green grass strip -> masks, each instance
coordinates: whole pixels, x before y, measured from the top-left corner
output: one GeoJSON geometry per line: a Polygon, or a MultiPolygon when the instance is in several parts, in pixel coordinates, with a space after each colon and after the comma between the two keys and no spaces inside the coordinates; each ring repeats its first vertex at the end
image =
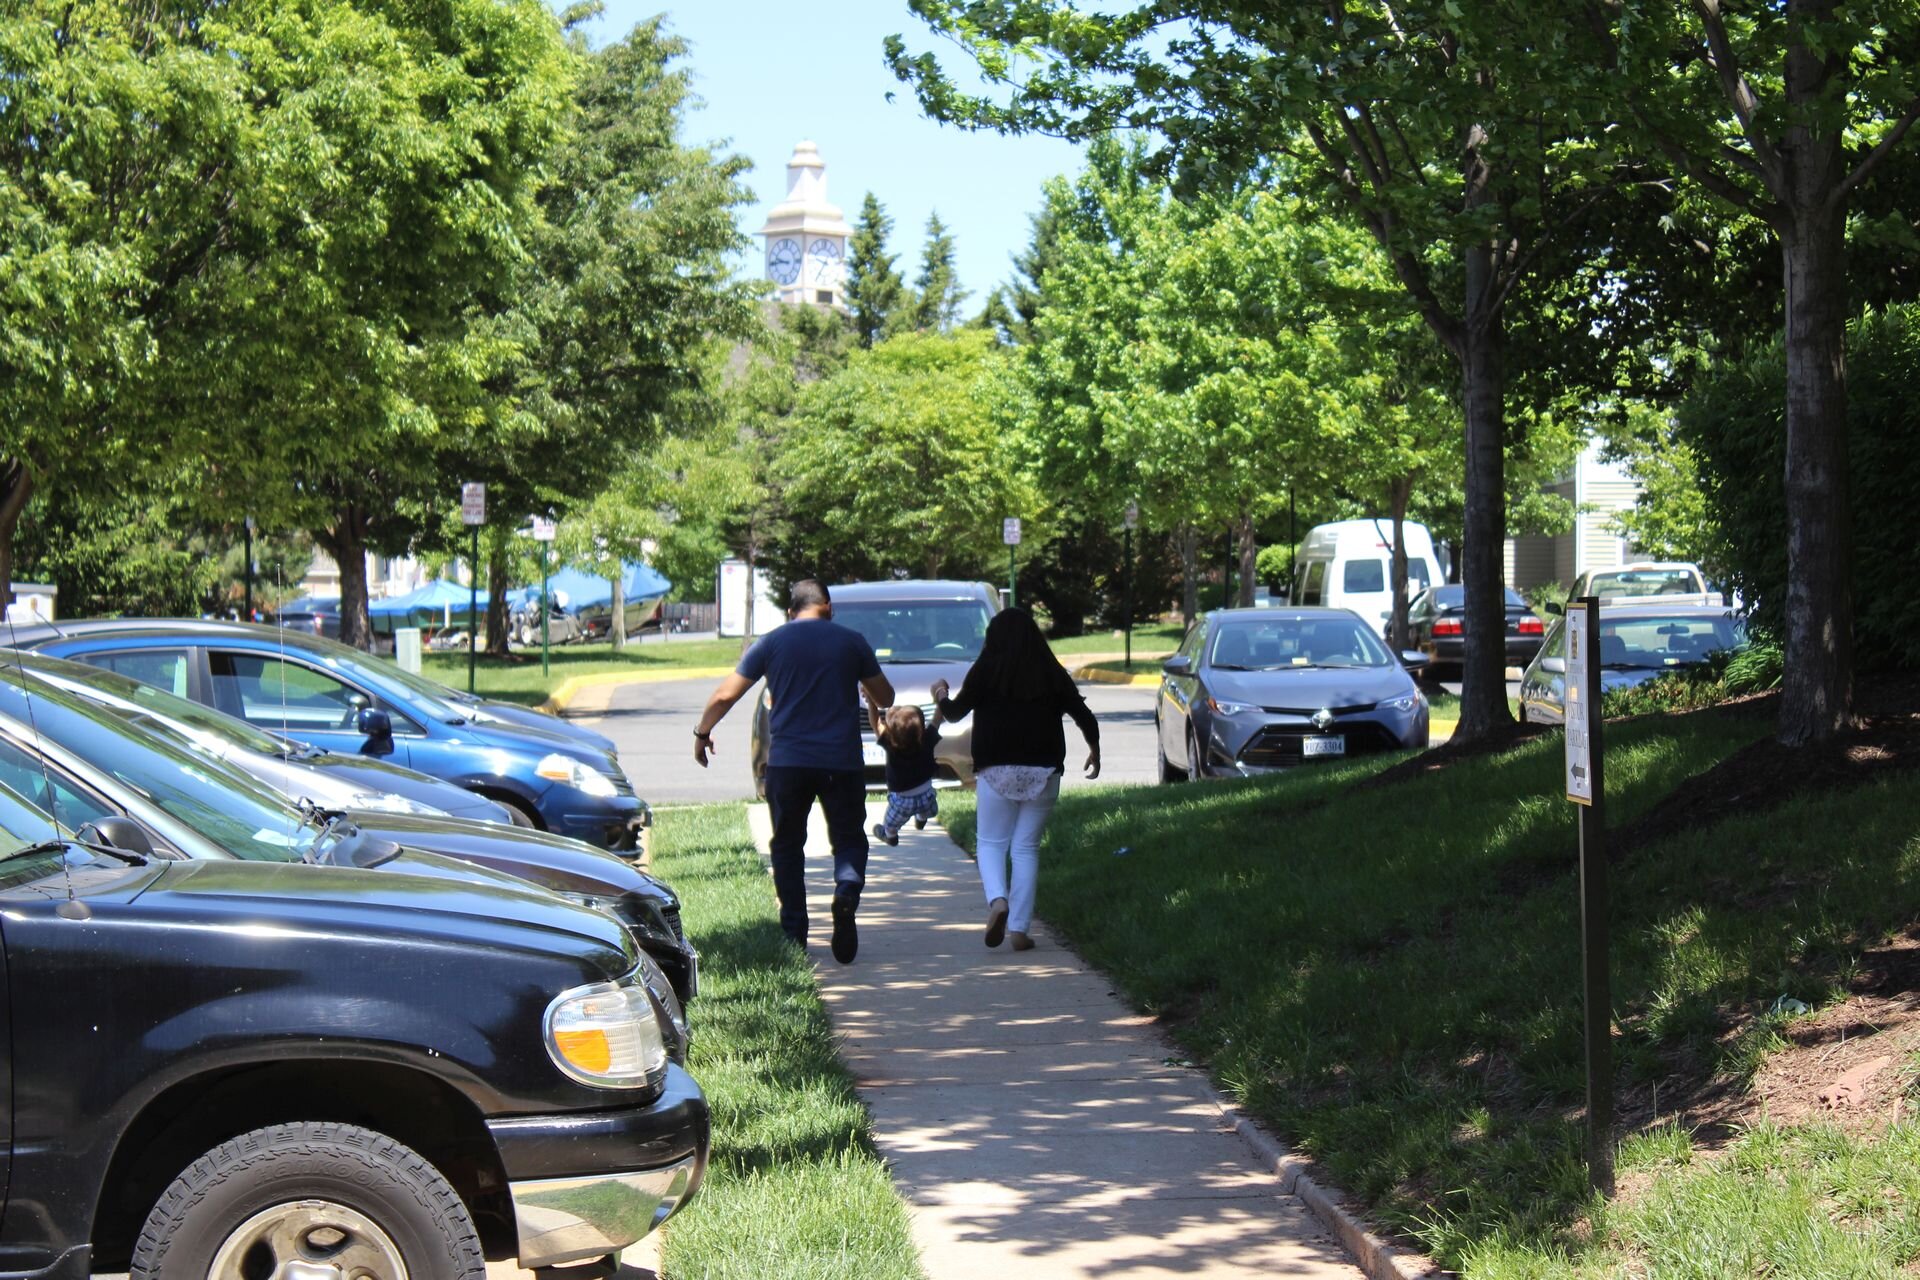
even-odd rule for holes
{"type": "Polygon", "coordinates": [[[786,941],[778,926],[773,894],[747,830],[744,808],[728,805],[662,812],[655,834],[655,868],[683,897],[686,928],[701,952],[702,988],[690,1011],[694,1032],[690,1065],[713,1107],[715,1149],[705,1184],[696,1201],[665,1230],[665,1274],[677,1280],[915,1280],[921,1275],[905,1209],[873,1145],[867,1113],[837,1055],[809,961],[786,941]]]}

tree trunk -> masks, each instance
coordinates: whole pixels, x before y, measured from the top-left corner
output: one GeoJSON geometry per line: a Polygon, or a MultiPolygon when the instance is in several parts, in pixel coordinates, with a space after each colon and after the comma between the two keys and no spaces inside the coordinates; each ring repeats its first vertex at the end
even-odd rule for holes
{"type": "Polygon", "coordinates": [[[7,459],[0,463],[0,615],[12,603],[13,543],[19,520],[32,493],[32,478],[24,463],[17,459],[7,459]]]}
{"type": "Polygon", "coordinates": [[[509,657],[509,618],[506,597],[509,587],[505,532],[495,533],[488,555],[488,568],[489,586],[486,619],[485,650],[490,656],[509,657]]]}
{"type": "Polygon", "coordinates": [[[340,571],[340,642],[368,652],[373,652],[373,636],[369,607],[363,520],[359,504],[348,501],[341,511],[333,527],[326,532],[329,552],[334,555],[340,571]]]}
{"type": "Polygon", "coordinates": [[[620,563],[611,584],[611,601],[612,613],[610,627],[612,647],[615,652],[623,652],[627,638],[624,613],[625,606],[624,589],[624,563],[620,563]]]}
{"type": "Polygon", "coordinates": [[[1392,527],[1391,538],[1391,610],[1387,636],[1391,648],[1397,653],[1410,647],[1408,629],[1408,560],[1404,539],[1405,518],[1413,485],[1412,476],[1394,479],[1389,485],[1388,496],[1392,527]]]}
{"type": "Polygon", "coordinates": [[[1178,535],[1182,566],[1182,615],[1184,624],[1190,627],[1199,614],[1198,582],[1199,572],[1199,541],[1197,532],[1189,525],[1180,527],[1178,535]]]}
{"type": "Polygon", "coordinates": [[[1239,578],[1237,603],[1241,607],[1252,607],[1254,603],[1254,591],[1258,574],[1257,565],[1257,536],[1253,514],[1248,510],[1241,513],[1239,524],[1239,578]]]}
{"type": "Polygon", "coordinates": [[[1491,248],[1479,243],[1465,252],[1467,313],[1460,350],[1464,381],[1466,465],[1461,577],[1464,588],[1464,651],[1460,716],[1454,739],[1465,742],[1484,738],[1512,724],[1505,681],[1505,613],[1503,583],[1503,549],[1505,526],[1502,322],[1492,304],[1494,288],[1491,248]]]}
{"type": "MultiPolygon", "coordinates": [[[[1846,311],[1844,216],[1840,210],[1805,209],[1784,241],[1787,376],[1785,486],[1788,545],[1788,579],[1785,612],[1785,664],[1778,734],[1790,746],[1824,739],[1851,724],[1852,654],[1851,544],[1844,351],[1846,311]]],[[[1815,206],[1824,200],[1824,188],[1804,188],[1815,206]]]]}

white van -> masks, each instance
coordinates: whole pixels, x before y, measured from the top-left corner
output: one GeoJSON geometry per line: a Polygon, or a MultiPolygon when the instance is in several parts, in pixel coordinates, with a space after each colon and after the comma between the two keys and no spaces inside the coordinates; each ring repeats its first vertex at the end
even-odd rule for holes
{"type": "MultiPolygon", "coordinates": [[[[1388,517],[1340,521],[1311,528],[1296,555],[1293,605],[1347,608],[1386,629],[1393,608],[1391,570],[1393,522],[1388,517]]],[[[1426,526],[1409,520],[1402,524],[1408,563],[1407,597],[1410,602],[1421,590],[1444,580],[1426,526]]]]}

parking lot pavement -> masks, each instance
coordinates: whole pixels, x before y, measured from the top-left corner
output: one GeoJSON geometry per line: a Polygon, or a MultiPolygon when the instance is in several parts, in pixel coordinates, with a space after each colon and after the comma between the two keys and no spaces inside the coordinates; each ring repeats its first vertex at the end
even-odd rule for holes
{"type": "MultiPolygon", "coordinates": [[[[706,770],[692,759],[692,731],[717,681],[704,679],[626,685],[613,688],[606,710],[575,718],[609,736],[616,743],[622,763],[641,796],[655,806],[729,801],[753,798],[753,786],[749,763],[752,694],[737,705],[715,731],[717,753],[706,770]]],[[[1153,690],[1120,686],[1083,686],[1083,691],[1102,726],[1103,782],[1150,782],[1155,779],[1156,751],[1153,728],[1153,690]]],[[[1066,786],[1085,785],[1080,766],[1086,756],[1077,731],[1069,722],[1066,786]]]]}

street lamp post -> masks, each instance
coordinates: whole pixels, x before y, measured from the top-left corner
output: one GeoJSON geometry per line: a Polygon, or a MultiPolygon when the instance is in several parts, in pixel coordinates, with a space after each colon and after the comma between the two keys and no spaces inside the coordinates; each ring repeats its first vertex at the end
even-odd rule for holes
{"type": "Polygon", "coordinates": [[[1125,508],[1123,517],[1124,529],[1124,571],[1123,614],[1125,669],[1131,672],[1131,643],[1134,564],[1132,548],[1133,532],[1138,522],[1139,510],[1137,502],[1130,500],[1125,508]]]}

